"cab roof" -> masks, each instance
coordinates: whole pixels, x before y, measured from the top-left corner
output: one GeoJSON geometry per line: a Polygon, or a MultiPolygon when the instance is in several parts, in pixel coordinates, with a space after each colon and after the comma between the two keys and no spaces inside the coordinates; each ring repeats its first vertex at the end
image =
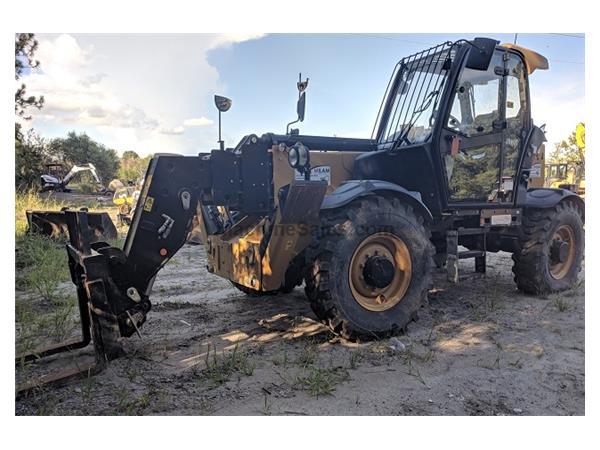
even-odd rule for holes
{"type": "Polygon", "coordinates": [[[504,43],[499,46],[506,48],[512,49],[521,53],[525,61],[529,74],[531,74],[537,69],[543,70],[547,70],[549,66],[547,58],[536,52],[527,48],[514,44],[508,43],[504,43]]]}

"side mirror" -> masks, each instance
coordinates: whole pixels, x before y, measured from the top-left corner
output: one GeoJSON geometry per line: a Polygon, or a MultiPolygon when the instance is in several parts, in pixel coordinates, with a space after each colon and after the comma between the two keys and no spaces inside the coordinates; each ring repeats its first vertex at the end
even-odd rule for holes
{"type": "MultiPolygon", "coordinates": [[[[291,122],[287,124],[286,130],[286,134],[290,134],[290,125],[299,122],[303,122],[305,115],[306,99],[305,94],[305,90],[307,89],[309,78],[306,78],[306,80],[302,81],[302,77],[300,72],[299,79],[297,83],[298,92],[297,111],[297,120],[291,122]]],[[[293,130],[291,131],[293,135],[295,131],[297,135],[298,130],[293,130]]]]}
{"type": "Polygon", "coordinates": [[[471,69],[484,71],[488,69],[491,60],[496,46],[500,42],[493,39],[487,38],[480,38],[478,37],[468,43],[472,45],[466,63],[466,67],[471,69]]]}
{"type": "Polygon", "coordinates": [[[301,92],[297,104],[297,109],[298,121],[303,122],[305,114],[305,110],[306,102],[305,92],[301,92]]]}
{"type": "Polygon", "coordinates": [[[215,105],[220,112],[225,112],[229,110],[232,104],[232,100],[226,97],[215,95],[214,97],[215,105]]]}
{"type": "Polygon", "coordinates": [[[218,142],[221,150],[224,150],[224,142],[221,137],[221,113],[229,110],[232,104],[232,100],[226,97],[218,95],[215,95],[214,98],[215,105],[219,112],[219,138],[218,142]]]}

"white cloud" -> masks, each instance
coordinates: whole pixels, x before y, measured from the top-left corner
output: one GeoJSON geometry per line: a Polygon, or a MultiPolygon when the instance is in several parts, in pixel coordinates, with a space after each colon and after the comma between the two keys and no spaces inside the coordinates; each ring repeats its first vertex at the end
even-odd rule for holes
{"type": "Polygon", "coordinates": [[[192,118],[184,120],[183,125],[186,127],[203,127],[210,126],[214,124],[214,121],[205,117],[202,117],[198,118],[192,118]]]}
{"type": "Polygon", "coordinates": [[[238,43],[261,38],[266,35],[263,33],[232,33],[230,34],[224,34],[214,35],[211,40],[210,47],[211,48],[223,47],[238,43]]]}
{"type": "Polygon", "coordinates": [[[166,128],[162,127],[158,130],[161,134],[170,135],[180,135],[185,132],[186,128],[197,127],[207,127],[213,125],[214,121],[205,117],[198,118],[193,118],[187,119],[183,121],[183,125],[177,126],[173,128],[166,128]]]}
{"type": "Polygon", "coordinates": [[[125,103],[110,91],[104,88],[101,83],[106,74],[102,73],[88,73],[87,67],[93,47],[82,48],[72,36],[62,34],[54,39],[40,40],[39,50],[36,56],[42,63],[42,69],[26,78],[28,94],[45,96],[45,103],[41,112],[46,120],[52,115],[58,122],[100,126],[129,127],[147,129],[155,129],[159,124],[157,119],[150,117],[141,109],[125,103]]]}
{"type": "Polygon", "coordinates": [[[177,127],[169,129],[162,128],[158,131],[163,134],[170,135],[179,135],[184,133],[186,129],[182,126],[177,126],[177,127]]]}
{"type": "Polygon", "coordinates": [[[36,59],[43,61],[42,70],[56,75],[57,73],[68,75],[72,69],[83,67],[86,63],[89,55],[94,48],[91,46],[85,49],[79,46],[76,39],[71,36],[66,34],[62,34],[53,40],[45,39],[39,41],[39,46],[36,55],[36,59]]]}
{"type": "Polygon", "coordinates": [[[143,155],[159,151],[179,152],[192,151],[189,147],[193,141],[194,151],[205,142],[194,142],[194,137],[205,137],[199,130],[212,126],[215,120],[195,113],[202,113],[204,108],[212,113],[208,99],[221,88],[218,71],[208,62],[207,54],[211,50],[262,37],[261,34],[198,35],[133,35],[75,36],[63,35],[38,35],[39,47],[36,57],[41,63],[41,69],[18,81],[26,83],[28,94],[45,96],[45,105],[41,111],[32,111],[33,119],[26,124],[39,129],[44,136],[49,138],[62,135],[70,127],[101,137],[104,144],[118,150],[132,149],[143,155]],[[181,136],[187,131],[192,135],[182,140],[181,136]]]}

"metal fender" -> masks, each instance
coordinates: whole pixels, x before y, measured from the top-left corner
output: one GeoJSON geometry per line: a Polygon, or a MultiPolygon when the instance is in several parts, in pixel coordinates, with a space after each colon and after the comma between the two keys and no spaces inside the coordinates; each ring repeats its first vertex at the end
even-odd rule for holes
{"type": "Polygon", "coordinates": [[[375,194],[388,193],[402,199],[414,207],[417,211],[421,212],[425,220],[429,222],[433,221],[432,215],[426,205],[422,202],[420,192],[410,191],[397,184],[380,180],[350,180],[343,183],[330,194],[325,197],[321,206],[321,210],[335,209],[345,205],[357,198],[375,194]]]}

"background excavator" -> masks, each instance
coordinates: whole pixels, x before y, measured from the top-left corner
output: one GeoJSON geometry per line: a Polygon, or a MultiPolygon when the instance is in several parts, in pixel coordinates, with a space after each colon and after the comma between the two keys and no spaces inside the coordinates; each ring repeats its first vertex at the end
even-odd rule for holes
{"type": "MultiPolygon", "coordinates": [[[[67,186],[77,174],[84,172],[90,172],[96,184],[97,192],[102,195],[112,192],[104,186],[93,163],[74,165],[64,177],[64,166],[59,163],[46,164],[47,170],[46,174],[41,175],[41,192],[72,192],[67,186]]],[[[31,210],[26,211],[29,231],[49,236],[56,239],[61,239],[67,237],[67,225],[64,212],[66,207],[59,211],[31,210]]],[[[108,213],[104,212],[88,212],[86,207],[81,209],[87,212],[90,218],[89,229],[92,240],[107,239],[117,239],[117,231],[108,213]]]]}
{"type": "Polygon", "coordinates": [[[48,173],[41,175],[41,192],[51,191],[68,192],[72,191],[67,186],[77,174],[84,172],[90,172],[96,183],[100,193],[106,193],[106,189],[97,173],[95,166],[91,163],[81,165],[74,165],[67,174],[63,176],[64,172],[64,166],[61,164],[47,164],[48,173]]]}

